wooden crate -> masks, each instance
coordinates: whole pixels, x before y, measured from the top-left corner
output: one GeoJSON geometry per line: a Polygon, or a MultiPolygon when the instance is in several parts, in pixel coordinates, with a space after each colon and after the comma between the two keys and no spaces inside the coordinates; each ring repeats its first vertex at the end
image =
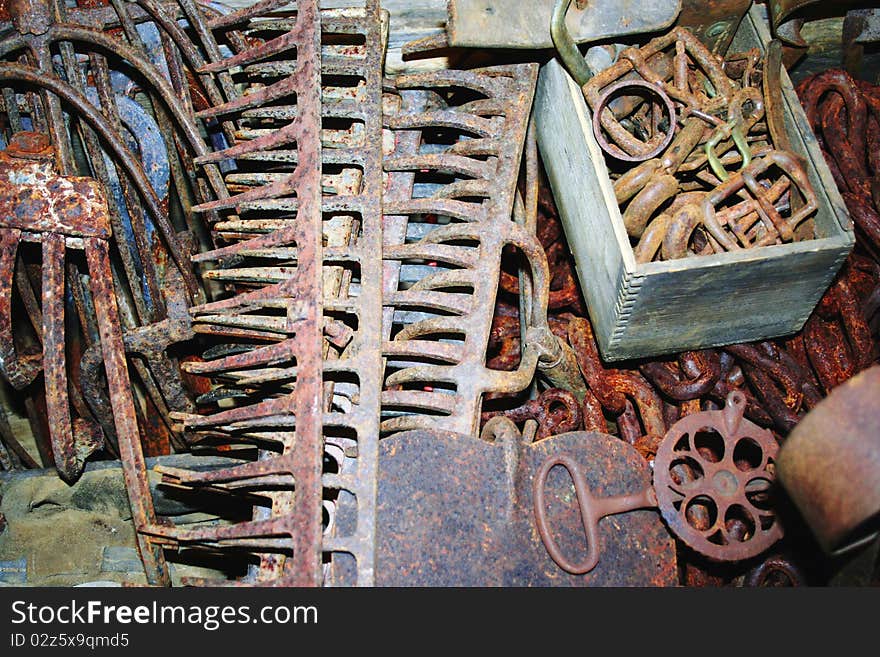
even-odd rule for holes
{"type": "MultiPolygon", "coordinates": [[[[637,264],[617,205],[603,154],[593,135],[590,112],[581,91],[557,60],[552,60],[541,69],[535,107],[538,142],[570,246],[602,356],[609,362],[783,336],[800,330],[853,246],[852,224],[787,74],[782,75],[786,126],[795,150],[807,159],[809,176],[818,196],[819,208],[815,216],[816,239],[800,242],[677,260],[637,264]]],[[[759,8],[754,5],[737,30],[730,52],[736,52],[768,43],[770,35],[759,8]]]]}

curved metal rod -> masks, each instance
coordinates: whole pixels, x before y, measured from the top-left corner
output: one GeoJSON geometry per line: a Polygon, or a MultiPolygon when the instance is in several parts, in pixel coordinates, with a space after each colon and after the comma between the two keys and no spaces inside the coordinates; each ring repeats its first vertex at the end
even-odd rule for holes
{"type": "MultiPolygon", "coordinates": [[[[207,148],[202,140],[197,126],[190,120],[171,87],[150,62],[144,59],[132,48],[111,38],[99,31],[84,27],[65,25],[55,25],[50,29],[48,43],[60,41],[78,42],[97,47],[116,55],[131,63],[134,67],[158,93],[181,129],[196,156],[202,156],[208,153],[207,148]]],[[[24,39],[11,39],[0,44],[0,57],[5,57],[13,52],[29,45],[24,39]]]]}
{"type": "MultiPolygon", "coordinates": [[[[151,0],[134,0],[134,4],[139,6],[156,21],[159,26],[165,31],[182,53],[187,63],[196,73],[206,65],[206,61],[194,46],[180,26],[173,20],[167,16],[162,8],[151,0]]],[[[222,95],[210,76],[199,76],[207,94],[214,103],[221,103],[222,95]]]]}
{"type": "Polygon", "coordinates": [[[577,45],[569,33],[565,24],[565,18],[572,0],[557,0],[553,10],[550,27],[551,38],[562,61],[579,86],[583,86],[592,78],[594,73],[586,62],[577,45]]]}
{"type": "Polygon", "coordinates": [[[181,251],[174,229],[163,212],[161,203],[138,160],[117,135],[109,121],[88,101],[87,97],[70,85],[58,79],[49,77],[35,69],[13,64],[5,64],[0,69],[0,80],[15,80],[28,83],[50,91],[70,104],[108,144],[139,188],[158,227],[166,241],[173,260],[180,270],[191,295],[197,295],[199,287],[190,265],[189,256],[181,251]]]}

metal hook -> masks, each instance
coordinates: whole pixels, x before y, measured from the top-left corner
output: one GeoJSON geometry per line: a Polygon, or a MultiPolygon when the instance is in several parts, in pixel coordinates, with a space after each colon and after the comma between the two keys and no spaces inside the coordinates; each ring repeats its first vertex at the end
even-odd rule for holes
{"type": "MultiPolygon", "coordinates": [[[[552,40],[560,57],[567,69],[579,86],[583,86],[593,77],[594,73],[584,58],[565,25],[565,19],[572,0],[557,0],[552,14],[550,28],[552,40]]],[[[577,5],[581,9],[586,6],[586,2],[578,0],[577,5]]]]}

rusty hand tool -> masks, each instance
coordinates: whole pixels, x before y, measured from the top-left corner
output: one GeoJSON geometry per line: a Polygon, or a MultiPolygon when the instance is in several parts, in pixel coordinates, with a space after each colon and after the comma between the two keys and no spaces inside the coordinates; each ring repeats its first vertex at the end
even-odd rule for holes
{"type": "MultiPolygon", "coordinates": [[[[183,290],[186,305],[200,300],[204,292],[188,259],[194,234],[203,249],[211,243],[191,209],[192,200],[201,201],[211,194],[228,195],[215,166],[199,173],[192,165],[192,157],[209,151],[200,137],[203,130],[212,138],[227,139],[233,135],[231,124],[209,125],[192,117],[192,96],[216,103],[238,93],[228,76],[217,88],[214,79],[196,75],[195,70],[220,52],[197,7],[188,0],[166,6],[147,0],[128,3],[115,0],[107,4],[83,3],[79,7],[57,2],[12,3],[0,20],[10,21],[0,43],[2,80],[3,115],[11,132],[37,128],[50,136],[61,175],[84,173],[94,177],[108,192],[115,294],[123,332],[160,326],[176,301],[171,290],[183,290]],[[181,25],[195,29],[191,37],[181,25]]],[[[131,363],[137,374],[131,385],[140,422],[155,420],[163,439],[145,431],[147,453],[168,453],[170,441],[182,449],[182,440],[169,432],[168,404],[182,411],[188,401],[179,384],[179,375],[163,355],[159,360],[135,358],[131,363]]],[[[80,274],[68,276],[81,331],[67,334],[66,343],[75,361],[82,350],[91,368],[101,368],[98,324],[88,283],[80,274]]],[[[109,400],[99,377],[82,379],[76,366],[72,369],[71,401],[81,414],[90,412],[87,402],[96,408],[107,439],[107,451],[113,455],[115,434],[109,400]]],[[[17,289],[27,308],[32,296],[16,273],[17,289]]]]}
{"type": "Polygon", "coordinates": [[[601,517],[627,513],[638,509],[658,507],[669,528],[686,544],[712,559],[734,561],[756,556],[781,538],[782,531],[767,494],[774,477],[769,465],[776,454],[777,446],[771,434],[744,420],[745,398],[741,393],[731,393],[724,411],[707,411],[688,416],[672,427],[658,448],[654,464],[654,485],[637,492],[615,497],[597,497],[592,494],[583,471],[577,461],[565,454],[552,454],[543,461],[533,481],[536,526],[547,551],[560,568],[572,574],[585,574],[599,563],[598,527],[601,517]],[[547,521],[544,491],[550,470],[559,465],[566,469],[573,482],[587,543],[587,556],[576,564],[563,554],[552,535],[547,521]]]}
{"type": "Polygon", "coordinates": [[[385,170],[405,187],[386,200],[385,278],[386,342],[382,352],[387,356],[382,429],[386,433],[429,426],[464,433],[476,433],[483,396],[519,392],[529,385],[537,368],[555,386],[577,391],[580,377],[572,356],[550,330],[546,314],[551,282],[545,253],[534,230],[512,221],[516,184],[525,143],[529,103],[534,90],[536,68],[528,65],[403,76],[394,81],[401,111],[386,118],[386,125],[397,135],[395,152],[385,158],[385,170]],[[529,290],[527,313],[521,314],[524,331],[512,322],[493,327],[486,309],[494,307],[500,281],[510,291],[529,290]],[[501,278],[501,252],[508,244],[525,256],[528,287],[501,278]],[[503,337],[507,344],[492,364],[507,370],[503,373],[486,367],[486,350],[490,340],[499,341],[503,337]],[[455,87],[471,90],[462,102],[446,90],[455,87]],[[521,348],[518,355],[514,352],[517,337],[521,348]]]}
{"type": "Polygon", "coordinates": [[[267,14],[267,6],[216,19],[212,26],[238,25],[244,34],[261,35],[231,56],[203,66],[201,73],[216,75],[242,65],[256,91],[199,112],[201,117],[235,117],[241,126],[234,144],[195,161],[200,166],[232,159],[247,171],[249,162],[271,163],[273,172],[230,172],[224,180],[234,195],[195,207],[195,211],[227,215],[211,227],[218,241],[228,243],[195,259],[220,263],[209,278],[237,287],[233,297],[191,308],[194,332],[236,342],[202,363],[186,363],[187,371],[231,383],[239,396],[233,408],[202,415],[176,415],[191,434],[221,437],[231,444],[243,441],[259,445],[257,458],[235,467],[200,473],[165,469],[165,480],[178,486],[248,492],[257,487],[263,498],[250,521],[223,528],[158,532],[161,539],[175,545],[250,549],[260,559],[245,580],[249,583],[315,585],[344,576],[361,585],[373,584],[375,573],[375,505],[380,408],[382,307],[369,292],[383,289],[382,252],[382,33],[380,4],[371,0],[361,7],[320,13],[316,2],[300,2],[296,17],[267,14]],[[347,499],[357,499],[356,523],[337,517],[336,507],[347,499]],[[339,552],[351,555],[350,570],[339,563],[339,552]],[[330,514],[328,532],[321,522],[324,511],[330,514]],[[330,472],[323,472],[325,459],[335,464],[330,472]],[[331,559],[328,568],[321,566],[325,553],[331,559]]]}
{"type": "MultiPolygon", "coordinates": [[[[2,244],[2,280],[11,283],[16,251],[23,240],[41,243],[43,254],[41,296],[43,356],[42,360],[49,428],[56,467],[65,480],[73,482],[81,473],[85,460],[103,444],[103,433],[90,417],[71,418],[65,351],[65,260],[68,249],[82,249],[85,254],[99,328],[103,361],[127,488],[133,493],[131,502],[136,531],[141,531],[157,520],[149,496],[133,400],[130,390],[109,257],[110,226],[107,201],[99,184],[94,179],[59,176],[55,171],[55,153],[46,134],[23,132],[14,136],[6,150],[0,153],[0,196],[6,206],[0,237],[2,244]]],[[[138,536],[138,546],[149,584],[168,583],[168,576],[161,551],[144,536],[138,536]]]]}

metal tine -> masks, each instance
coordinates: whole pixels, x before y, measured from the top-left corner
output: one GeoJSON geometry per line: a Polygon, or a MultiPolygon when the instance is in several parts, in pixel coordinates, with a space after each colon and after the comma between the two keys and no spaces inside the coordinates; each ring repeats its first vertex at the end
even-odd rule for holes
{"type": "Polygon", "coordinates": [[[286,426],[280,419],[286,417],[286,422],[293,423],[295,399],[289,394],[281,397],[267,399],[251,404],[217,412],[211,415],[189,416],[183,421],[186,427],[192,429],[198,429],[206,427],[226,427],[231,430],[256,426],[268,426],[253,424],[258,420],[270,420],[269,426],[286,426]]]}
{"type": "Polygon", "coordinates": [[[234,310],[245,312],[261,307],[268,307],[296,309],[304,303],[295,296],[297,280],[286,281],[243,293],[233,297],[195,306],[190,311],[193,316],[204,314],[234,310]]]}
{"type": "Polygon", "coordinates": [[[386,127],[397,130],[408,130],[425,128],[442,127],[456,129],[468,132],[481,137],[492,137],[498,131],[492,121],[466,112],[452,109],[439,109],[417,114],[405,114],[387,117],[384,121],[386,127]]]}
{"type": "Polygon", "coordinates": [[[230,355],[216,360],[204,362],[190,362],[185,364],[187,373],[202,375],[213,374],[233,370],[239,370],[246,368],[277,365],[292,360],[295,356],[292,340],[285,340],[276,344],[256,348],[244,353],[230,355]]]}
{"type": "Polygon", "coordinates": [[[283,455],[260,461],[253,461],[238,465],[206,471],[196,471],[158,466],[154,469],[163,476],[163,482],[178,484],[196,483],[203,484],[211,483],[213,484],[256,479],[260,477],[266,477],[282,475],[293,477],[291,470],[291,458],[283,455]]]}
{"type": "Polygon", "coordinates": [[[488,178],[491,172],[491,165],[475,159],[448,153],[440,153],[436,154],[424,154],[393,157],[385,160],[385,171],[418,171],[431,170],[439,172],[455,173],[477,179],[483,179],[488,178]]]}
{"type": "Polygon", "coordinates": [[[485,156],[496,157],[500,155],[503,145],[501,141],[497,139],[473,139],[459,142],[453,145],[447,152],[451,154],[473,157],[485,156]]]}
{"type": "Polygon", "coordinates": [[[241,374],[236,379],[236,384],[242,386],[255,386],[265,384],[274,384],[280,381],[295,379],[298,376],[299,368],[295,367],[277,369],[261,368],[258,374],[250,373],[230,373],[233,374],[241,374]]]}
{"type": "Polygon", "coordinates": [[[192,256],[192,262],[204,262],[236,256],[240,253],[256,249],[263,249],[275,246],[284,247],[296,242],[296,227],[293,226],[241,242],[236,243],[192,256]]]}
{"type": "Polygon", "coordinates": [[[487,217],[486,210],[481,203],[475,203],[451,199],[428,198],[387,201],[384,206],[387,215],[424,215],[431,214],[449,217],[463,221],[484,222],[487,217]]]}
{"type": "Polygon", "coordinates": [[[435,290],[453,287],[473,287],[476,277],[477,272],[470,270],[439,270],[435,273],[428,274],[415,282],[406,290],[410,292],[435,290]]]}
{"type": "Polygon", "coordinates": [[[480,256],[476,248],[430,243],[422,241],[410,244],[388,245],[383,254],[386,260],[398,260],[403,261],[415,259],[444,262],[448,264],[471,269],[476,268],[480,256]]]}
{"type": "Polygon", "coordinates": [[[291,49],[295,48],[302,38],[303,34],[302,28],[295,28],[286,33],[269,41],[221,60],[204,65],[200,69],[200,73],[213,73],[230,69],[239,66],[244,66],[291,49]]]}
{"type": "Polygon", "coordinates": [[[506,104],[502,99],[496,98],[485,98],[471,101],[454,107],[454,111],[461,113],[466,113],[481,117],[505,117],[507,108],[506,104]]]}
{"type": "Polygon", "coordinates": [[[416,290],[410,289],[393,293],[386,298],[388,303],[397,308],[419,308],[448,313],[452,313],[460,315],[467,315],[473,308],[473,295],[432,291],[416,290]]]}
{"type": "Polygon", "coordinates": [[[211,526],[196,528],[186,528],[162,525],[152,525],[145,533],[160,539],[168,538],[180,543],[188,543],[204,541],[220,541],[251,537],[267,537],[289,535],[291,530],[288,519],[284,517],[275,517],[265,520],[258,520],[246,521],[232,525],[211,526]]]}
{"type": "Polygon", "coordinates": [[[288,280],[296,274],[296,266],[278,267],[250,267],[230,269],[218,269],[207,271],[203,274],[203,279],[244,284],[270,284],[288,280]]]}
{"type": "MultiPolygon", "coordinates": [[[[387,417],[380,422],[380,431],[384,434],[388,434],[406,431],[417,430],[436,430],[437,421],[444,416],[425,414],[403,414],[391,417],[387,417]]],[[[386,404],[385,399],[385,393],[383,393],[383,406],[386,404]]]]}
{"type": "Polygon", "coordinates": [[[471,223],[452,223],[444,225],[438,225],[431,231],[421,238],[420,243],[424,245],[433,244],[442,244],[449,241],[456,241],[466,239],[480,242],[484,241],[485,233],[484,229],[477,223],[469,222],[471,223]]]}
{"type": "MultiPolygon", "coordinates": [[[[340,99],[329,102],[325,100],[323,105],[322,116],[332,118],[343,118],[364,119],[364,108],[357,101],[349,99],[340,99]]],[[[295,105],[279,106],[275,105],[270,107],[252,108],[242,112],[242,118],[275,118],[281,120],[294,120],[298,115],[298,110],[295,105]]]]}
{"type": "Polygon", "coordinates": [[[271,199],[295,193],[298,181],[298,174],[293,172],[274,182],[237,194],[226,199],[194,206],[193,210],[199,212],[232,208],[242,203],[271,199]]]}
{"type": "Polygon", "coordinates": [[[283,335],[288,332],[289,324],[287,318],[281,317],[271,317],[254,315],[221,314],[217,315],[200,315],[196,321],[207,323],[216,326],[226,326],[259,330],[273,332],[283,335]]]}
{"type": "Polygon", "coordinates": [[[459,344],[444,342],[418,341],[424,344],[410,344],[416,341],[405,341],[391,340],[383,343],[383,354],[388,358],[401,357],[421,357],[430,358],[452,364],[460,362],[462,354],[463,346],[459,344]]]}
{"type": "MultiPolygon", "coordinates": [[[[427,385],[441,383],[456,384],[461,373],[457,371],[459,364],[449,365],[425,364],[419,364],[414,366],[402,368],[386,376],[385,384],[388,388],[414,382],[427,385]]],[[[441,388],[440,393],[448,396],[455,393],[445,393],[441,388]]]]}
{"type": "Polygon", "coordinates": [[[430,392],[414,390],[384,390],[382,394],[382,407],[401,407],[432,411],[438,411],[446,415],[451,415],[455,412],[457,404],[457,395],[438,392],[430,392]]]}
{"type": "MultiPolygon", "coordinates": [[[[356,16],[337,15],[324,11],[322,15],[322,33],[327,34],[365,34],[364,18],[356,16]]],[[[273,20],[263,20],[255,19],[250,22],[248,29],[254,32],[264,30],[291,30],[295,25],[296,20],[281,18],[273,20]]]]}
{"type": "MultiPolygon", "coordinates": [[[[297,122],[292,122],[272,134],[268,134],[262,137],[248,141],[239,143],[222,150],[203,154],[193,158],[193,162],[199,166],[231,159],[240,158],[263,151],[269,151],[275,148],[295,142],[299,134],[299,128],[297,122]]],[[[199,207],[202,212],[209,204],[204,204],[199,207]]]]}
{"type": "Polygon", "coordinates": [[[478,69],[471,71],[451,70],[447,69],[424,73],[402,75],[395,79],[395,86],[398,90],[415,89],[423,87],[433,88],[454,87],[461,87],[476,91],[488,97],[504,97],[507,86],[505,76],[502,70],[505,67],[494,67],[499,69],[499,76],[491,76],[484,74],[487,69],[478,69]]]}
{"type": "Polygon", "coordinates": [[[298,83],[296,75],[292,75],[279,81],[263,87],[256,91],[238,97],[225,103],[197,112],[196,116],[201,119],[212,118],[241,111],[294,94],[298,91],[298,83]]]}
{"type": "Polygon", "coordinates": [[[397,333],[395,339],[400,341],[411,340],[432,335],[445,334],[458,334],[466,337],[466,333],[462,326],[461,318],[451,317],[433,317],[412,323],[405,326],[397,333]]]}
{"type": "Polygon", "coordinates": [[[296,0],[261,0],[251,5],[241,8],[228,14],[222,14],[207,21],[207,26],[213,30],[219,30],[233,27],[260,17],[270,12],[289,6],[295,9],[296,5],[296,0]]]}
{"type": "Polygon", "coordinates": [[[233,327],[225,327],[194,324],[193,329],[194,333],[202,335],[208,335],[226,339],[255,340],[269,341],[278,340],[278,335],[274,333],[240,329],[233,327]]]}
{"type": "Polygon", "coordinates": [[[443,186],[433,193],[431,199],[455,199],[475,197],[487,199],[492,196],[492,182],[488,180],[482,180],[473,179],[469,180],[459,180],[443,186]]]}

